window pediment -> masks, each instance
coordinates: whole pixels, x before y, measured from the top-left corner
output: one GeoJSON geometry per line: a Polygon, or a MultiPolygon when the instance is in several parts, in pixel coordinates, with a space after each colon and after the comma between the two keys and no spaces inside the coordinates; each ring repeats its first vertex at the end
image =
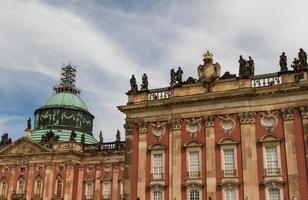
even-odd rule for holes
{"type": "Polygon", "coordinates": [[[219,139],[218,145],[237,145],[239,142],[232,137],[230,136],[227,136],[223,137],[220,141],[219,139]]]}
{"type": "Polygon", "coordinates": [[[272,134],[268,134],[262,137],[259,141],[259,142],[263,143],[278,142],[282,141],[282,139],[278,136],[274,134],[270,133],[272,134]]]}
{"type": "Polygon", "coordinates": [[[220,187],[225,188],[237,188],[240,184],[240,183],[235,181],[229,180],[231,181],[225,181],[218,184],[220,187]]]}
{"type": "Polygon", "coordinates": [[[201,147],[205,145],[199,140],[197,139],[192,139],[190,140],[185,143],[184,143],[183,147],[185,148],[194,147],[201,147]]]}
{"type": "Polygon", "coordinates": [[[163,150],[167,149],[167,146],[161,143],[157,142],[152,144],[148,147],[148,150],[152,151],[155,150],[163,150]]]}

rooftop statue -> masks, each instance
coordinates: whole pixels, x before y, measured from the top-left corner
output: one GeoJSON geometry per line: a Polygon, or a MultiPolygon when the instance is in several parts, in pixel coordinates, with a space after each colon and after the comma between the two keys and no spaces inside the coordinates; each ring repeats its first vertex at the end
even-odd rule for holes
{"type": "Polygon", "coordinates": [[[301,47],[298,54],[298,59],[301,66],[303,68],[307,67],[307,54],[301,47]]]}
{"type": "Polygon", "coordinates": [[[294,58],[294,59],[291,66],[294,70],[295,71],[301,70],[300,69],[301,67],[300,60],[296,58],[294,58]]]}
{"type": "Polygon", "coordinates": [[[280,55],[280,59],[279,63],[280,67],[280,71],[283,72],[288,71],[287,64],[287,55],[286,57],[285,52],[282,52],[282,55],[280,55]]]}
{"type": "Polygon", "coordinates": [[[174,69],[171,69],[170,72],[170,86],[173,87],[176,85],[176,73],[174,69]]]}
{"type": "Polygon", "coordinates": [[[31,119],[30,117],[27,121],[27,129],[30,130],[31,130],[31,119]]]}
{"type": "Polygon", "coordinates": [[[70,135],[70,141],[75,141],[75,139],[77,135],[73,129],[70,135]]]}
{"type": "Polygon", "coordinates": [[[148,78],[146,74],[147,73],[143,73],[142,77],[142,81],[141,90],[148,90],[148,78]]]}
{"type": "Polygon", "coordinates": [[[8,133],[4,133],[2,136],[0,143],[0,145],[4,145],[11,144],[12,143],[12,139],[8,137],[8,133]]]}
{"type": "Polygon", "coordinates": [[[103,143],[104,139],[103,141],[103,136],[102,131],[100,131],[99,136],[100,143],[103,143]]]}
{"type": "Polygon", "coordinates": [[[138,90],[138,88],[135,76],[133,74],[130,80],[131,89],[130,92],[137,92],[138,90]]]}
{"type": "Polygon", "coordinates": [[[81,144],[85,144],[85,135],[84,132],[81,136],[81,144]]]}
{"type": "Polygon", "coordinates": [[[52,144],[58,141],[60,137],[58,136],[60,135],[55,135],[53,131],[51,129],[49,132],[48,130],[44,136],[43,134],[41,138],[41,142],[47,144],[50,148],[52,145],[52,144]]]}
{"type": "Polygon", "coordinates": [[[199,81],[201,81],[207,89],[209,91],[213,85],[214,81],[218,78],[220,77],[221,66],[216,62],[215,64],[213,61],[213,56],[209,51],[205,51],[207,52],[203,54],[203,59],[204,63],[203,64],[198,66],[198,75],[199,81]]]}
{"type": "Polygon", "coordinates": [[[249,55],[249,60],[247,61],[241,56],[243,55],[240,55],[239,62],[239,78],[248,78],[254,75],[254,71],[255,67],[253,59],[249,55]]]}
{"type": "Polygon", "coordinates": [[[120,142],[121,140],[120,132],[118,128],[117,130],[116,137],[116,142],[120,142]]]}
{"type": "Polygon", "coordinates": [[[178,86],[182,86],[183,79],[182,81],[183,74],[183,71],[180,66],[179,68],[178,66],[178,69],[176,73],[176,78],[177,84],[178,86]]]}

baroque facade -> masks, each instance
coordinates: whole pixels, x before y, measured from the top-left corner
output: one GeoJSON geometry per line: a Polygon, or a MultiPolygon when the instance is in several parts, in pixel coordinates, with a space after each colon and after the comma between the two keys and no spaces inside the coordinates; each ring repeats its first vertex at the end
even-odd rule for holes
{"type": "Polygon", "coordinates": [[[220,77],[220,65],[213,62],[213,56],[209,51],[204,56],[204,63],[198,67],[198,80],[190,78],[186,81],[182,81],[182,70],[171,70],[170,87],[150,90],[136,90],[136,80],[131,79],[132,90],[128,92],[128,103],[117,108],[126,115],[126,141],[125,180],[124,193],[127,199],[166,200],[262,200],[308,199],[308,178],[307,174],[308,150],[308,75],[307,66],[300,66],[291,70],[285,70],[286,66],[280,72],[260,75],[254,75],[254,63],[251,56],[247,62],[240,56],[240,77],[227,73],[220,77]]]}

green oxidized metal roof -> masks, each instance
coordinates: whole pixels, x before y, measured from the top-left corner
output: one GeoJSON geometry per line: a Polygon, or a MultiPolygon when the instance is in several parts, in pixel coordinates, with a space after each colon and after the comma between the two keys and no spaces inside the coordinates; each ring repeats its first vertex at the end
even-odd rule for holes
{"type": "Polygon", "coordinates": [[[86,105],[82,99],[78,96],[74,94],[65,92],[61,92],[63,93],[57,93],[48,98],[43,107],[63,106],[67,107],[71,107],[80,108],[85,110],[89,110],[88,109],[86,105]]]}

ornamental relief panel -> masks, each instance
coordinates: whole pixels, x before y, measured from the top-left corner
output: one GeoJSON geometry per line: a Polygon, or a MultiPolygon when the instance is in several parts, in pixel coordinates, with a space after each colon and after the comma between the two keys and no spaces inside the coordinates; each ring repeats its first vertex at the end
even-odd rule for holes
{"type": "Polygon", "coordinates": [[[181,119],[177,118],[178,119],[173,119],[168,122],[169,126],[171,130],[180,130],[181,128],[181,119]]]}
{"type": "Polygon", "coordinates": [[[199,132],[201,130],[201,126],[202,118],[194,118],[190,119],[186,119],[183,121],[185,121],[187,125],[186,126],[186,130],[190,135],[191,137],[195,137],[199,132]]]}
{"type": "Polygon", "coordinates": [[[204,116],[203,119],[205,123],[206,128],[207,127],[214,127],[214,123],[215,117],[214,115],[210,115],[208,116],[204,116]]]}
{"type": "Polygon", "coordinates": [[[235,121],[233,120],[231,115],[227,115],[223,116],[219,116],[220,120],[220,127],[224,130],[225,134],[230,134],[233,129],[235,126],[235,121]]]}
{"type": "Polygon", "coordinates": [[[255,123],[256,116],[256,112],[246,112],[242,113],[239,113],[238,115],[240,119],[240,123],[243,124],[250,124],[255,123]]]}
{"type": "Polygon", "coordinates": [[[261,126],[266,129],[268,133],[271,133],[274,128],[277,124],[278,120],[275,115],[276,111],[270,111],[266,112],[260,112],[261,116],[262,116],[260,120],[261,126]]]}
{"type": "Polygon", "coordinates": [[[285,121],[288,120],[293,120],[294,118],[294,113],[295,109],[293,108],[282,108],[281,111],[282,116],[285,121]]]}

